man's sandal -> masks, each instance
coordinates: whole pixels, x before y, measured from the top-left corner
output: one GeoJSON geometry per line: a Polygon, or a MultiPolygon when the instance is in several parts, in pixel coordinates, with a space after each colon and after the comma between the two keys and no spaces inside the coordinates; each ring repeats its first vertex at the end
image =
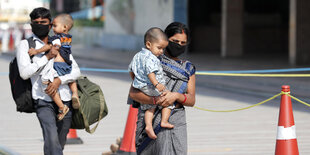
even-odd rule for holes
{"type": "Polygon", "coordinates": [[[69,107],[66,105],[65,104],[62,110],[59,110],[59,115],[58,113],[57,117],[59,121],[62,120],[69,111],[69,107]]]}

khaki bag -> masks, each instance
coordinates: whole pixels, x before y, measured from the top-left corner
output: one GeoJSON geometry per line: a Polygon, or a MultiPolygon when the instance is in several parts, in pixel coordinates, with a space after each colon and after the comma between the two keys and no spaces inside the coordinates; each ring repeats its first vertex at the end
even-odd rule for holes
{"type": "Polygon", "coordinates": [[[89,80],[88,78],[84,76],[85,77],[81,77],[76,80],[78,89],[78,93],[80,102],[80,108],[77,110],[73,110],[73,113],[71,127],[73,129],[85,129],[89,133],[94,133],[96,129],[99,124],[100,120],[105,117],[108,113],[108,109],[105,100],[103,93],[100,87],[96,84],[90,81],[89,80]],[[97,122],[97,123],[91,130],[90,128],[90,124],[91,126],[93,124],[97,122]]]}

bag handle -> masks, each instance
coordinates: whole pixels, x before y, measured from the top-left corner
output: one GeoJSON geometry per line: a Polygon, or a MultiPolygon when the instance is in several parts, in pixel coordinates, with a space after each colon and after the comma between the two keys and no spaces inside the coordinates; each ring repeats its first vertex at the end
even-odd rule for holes
{"type": "MultiPolygon", "coordinates": [[[[99,124],[99,123],[103,116],[104,106],[105,105],[100,104],[100,112],[98,117],[98,121],[96,125],[91,129],[90,128],[88,120],[87,120],[85,115],[81,110],[80,108],[79,110],[82,115],[84,122],[85,129],[87,132],[92,134],[93,133],[94,133],[99,124]]],[[[100,95],[100,103],[105,102],[104,97],[103,95],[100,95]]],[[[101,89],[100,92],[102,92],[101,89]]]]}

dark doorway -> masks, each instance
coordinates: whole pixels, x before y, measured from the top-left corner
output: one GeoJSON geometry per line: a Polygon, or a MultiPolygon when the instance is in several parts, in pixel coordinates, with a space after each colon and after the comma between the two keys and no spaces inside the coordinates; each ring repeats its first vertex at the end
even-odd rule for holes
{"type": "Polygon", "coordinates": [[[282,55],[288,56],[288,26],[289,16],[288,18],[289,10],[289,0],[272,0],[274,1],[266,0],[244,0],[244,33],[243,38],[244,54],[249,55],[272,54],[270,55],[283,53],[282,55]]]}
{"type": "MultiPolygon", "coordinates": [[[[288,42],[289,0],[244,0],[244,11],[243,20],[244,24],[243,33],[243,51],[244,55],[277,54],[283,53],[282,55],[288,56],[288,42]]],[[[212,53],[220,55],[221,39],[221,0],[188,0],[188,20],[192,38],[190,46],[190,52],[195,53],[212,53]]]]}
{"type": "Polygon", "coordinates": [[[196,52],[203,53],[216,53],[220,51],[220,35],[221,13],[221,0],[188,0],[188,6],[189,10],[188,19],[191,35],[190,53],[196,52]]]}

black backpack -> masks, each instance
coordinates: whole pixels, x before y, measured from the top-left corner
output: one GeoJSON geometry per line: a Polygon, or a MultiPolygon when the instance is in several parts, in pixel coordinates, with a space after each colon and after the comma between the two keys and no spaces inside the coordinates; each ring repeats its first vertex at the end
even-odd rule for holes
{"type": "MultiPolygon", "coordinates": [[[[20,112],[31,113],[35,112],[34,103],[34,101],[32,97],[32,84],[30,78],[26,80],[23,80],[20,76],[16,57],[10,62],[9,67],[9,78],[11,86],[11,89],[12,95],[16,105],[16,110],[20,112]]],[[[35,48],[35,43],[33,39],[33,37],[31,37],[27,39],[29,47],[30,48],[35,48]]]]}

